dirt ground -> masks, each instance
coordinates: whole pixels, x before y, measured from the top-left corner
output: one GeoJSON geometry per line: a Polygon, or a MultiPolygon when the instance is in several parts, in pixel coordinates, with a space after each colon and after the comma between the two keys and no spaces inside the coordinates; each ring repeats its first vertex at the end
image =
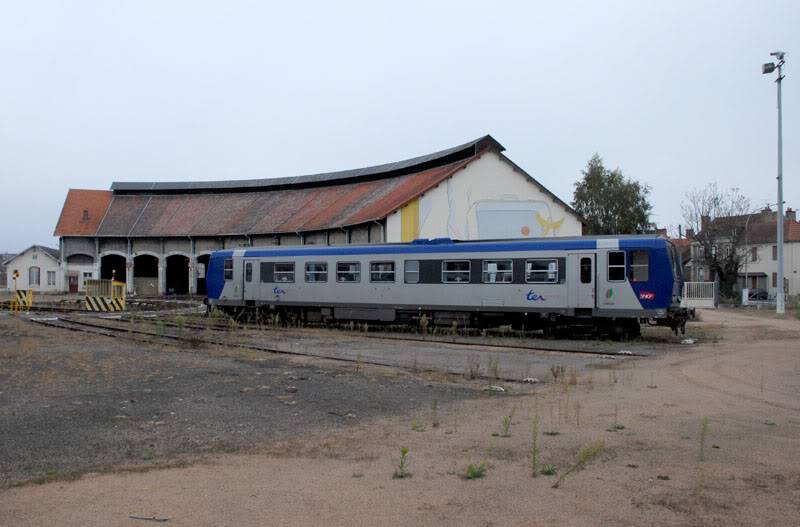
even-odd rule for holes
{"type": "Polygon", "coordinates": [[[800,447],[800,321],[731,310],[703,311],[700,326],[721,327],[721,339],[587,370],[571,383],[546,384],[524,395],[443,399],[435,416],[428,404],[417,404],[393,415],[362,420],[350,426],[301,430],[274,438],[264,437],[259,453],[219,455],[185,467],[86,475],[76,481],[59,480],[0,491],[0,525],[145,525],[158,518],[168,525],[566,525],[797,525],[800,521],[800,462],[794,454],[800,447]],[[553,465],[559,475],[531,477],[532,422],[538,422],[538,467],[553,465]],[[409,478],[394,479],[401,447],[407,447],[409,478]],[[484,463],[488,469],[482,479],[463,479],[467,465],[484,463]],[[510,437],[502,437],[503,416],[510,416],[510,437]],[[595,456],[579,451],[593,444],[595,456]]]}

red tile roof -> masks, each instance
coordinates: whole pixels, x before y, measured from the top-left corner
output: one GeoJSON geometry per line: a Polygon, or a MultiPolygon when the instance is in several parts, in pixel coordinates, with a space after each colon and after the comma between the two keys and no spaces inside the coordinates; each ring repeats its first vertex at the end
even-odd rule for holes
{"type": "Polygon", "coordinates": [[[95,234],[107,210],[112,198],[112,192],[103,190],[70,189],[65,200],[55,231],[53,236],[65,236],[69,235],[84,236],[90,236],[95,234]]]}
{"type": "Polygon", "coordinates": [[[56,236],[85,235],[132,237],[215,236],[241,234],[263,234],[305,232],[351,226],[382,219],[446,179],[482,154],[477,154],[466,159],[415,173],[381,179],[332,184],[324,186],[241,192],[154,194],[113,194],[109,191],[70,191],[56,231],[56,236]],[[89,218],[103,218],[93,222],[80,222],[82,210],[90,206],[89,218]]]}

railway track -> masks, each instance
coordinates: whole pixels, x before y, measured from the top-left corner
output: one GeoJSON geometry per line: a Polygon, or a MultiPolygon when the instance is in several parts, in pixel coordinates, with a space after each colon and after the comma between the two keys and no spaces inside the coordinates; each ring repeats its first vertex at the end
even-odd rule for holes
{"type": "MultiPolygon", "coordinates": [[[[234,326],[223,323],[206,323],[188,322],[183,323],[183,328],[203,331],[207,330],[230,333],[236,330],[241,329],[274,332],[283,336],[319,336],[319,331],[328,331],[332,336],[345,335],[350,338],[358,338],[399,341],[427,344],[442,344],[455,346],[476,347],[506,351],[510,350],[530,352],[544,352],[598,355],[612,355],[647,357],[652,356],[653,352],[649,350],[629,350],[625,349],[617,350],[582,348],[578,349],[555,345],[537,345],[533,346],[522,343],[506,342],[498,343],[486,342],[486,338],[514,338],[512,337],[482,337],[435,335],[425,335],[405,333],[388,333],[384,327],[374,333],[360,332],[343,327],[332,327],[288,328],[238,323],[234,326]]],[[[137,319],[151,323],[159,323],[169,327],[179,327],[176,323],[150,317],[137,319]]],[[[130,322],[129,318],[122,318],[122,322],[130,322]]],[[[617,344],[621,348],[626,346],[617,344]]]]}
{"type": "MultiPolygon", "coordinates": [[[[213,331],[211,335],[198,333],[197,328],[185,326],[180,331],[171,323],[171,331],[166,330],[167,323],[156,331],[124,324],[118,318],[62,316],[34,317],[30,321],[46,326],[114,338],[120,338],[153,345],[180,345],[191,347],[210,345],[274,354],[325,359],[343,363],[392,367],[416,372],[425,371],[461,375],[469,374],[469,378],[493,381],[519,382],[526,377],[532,363],[545,372],[550,363],[563,361],[575,363],[597,354],[580,350],[544,350],[528,346],[511,347],[499,344],[492,345],[474,343],[433,341],[420,338],[386,338],[378,335],[330,334],[308,331],[301,333],[279,329],[271,332],[269,344],[233,340],[229,332],[213,331]],[[517,370],[516,375],[500,374],[487,366],[483,372],[480,363],[482,359],[499,361],[500,357],[510,368],[504,367],[504,371],[517,370]],[[393,347],[398,340],[406,341],[411,345],[398,349],[393,347]],[[547,351],[547,358],[535,352],[547,351]]],[[[603,353],[604,358],[612,359],[619,358],[603,353]]],[[[242,339],[260,336],[243,334],[242,339]]]]}

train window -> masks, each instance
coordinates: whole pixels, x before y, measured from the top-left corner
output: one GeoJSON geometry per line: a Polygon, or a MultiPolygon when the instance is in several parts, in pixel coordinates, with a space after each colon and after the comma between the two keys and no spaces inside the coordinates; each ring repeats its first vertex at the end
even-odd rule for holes
{"type": "Polygon", "coordinates": [[[582,257],[580,260],[580,282],[584,284],[588,284],[592,283],[592,259],[589,257],[582,257]]]}
{"type": "Polygon", "coordinates": [[[525,268],[526,270],[526,283],[558,283],[558,263],[557,259],[537,259],[535,260],[526,260],[525,268]]]}
{"type": "Polygon", "coordinates": [[[442,282],[447,283],[470,283],[470,261],[466,260],[459,260],[457,261],[442,261],[442,282]]]}
{"type": "Polygon", "coordinates": [[[224,260],[224,280],[233,280],[233,260],[229,258],[224,260]]]}
{"type": "Polygon", "coordinates": [[[395,282],[395,262],[388,261],[390,262],[370,262],[370,282],[395,282]]]}
{"type": "Polygon", "coordinates": [[[305,264],[305,281],[310,283],[321,282],[327,282],[328,278],[327,268],[327,263],[323,262],[311,262],[305,264]]]}
{"type": "Polygon", "coordinates": [[[246,262],[245,267],[245,281],[248,282],[252,282],[253,271],[252,266],[252,262],[246,262]]]}
{"type": "Polygon", "coordinates": [[[649,278],[649,256],[647,251],[643,250],[630,251],[630,267],[629,278],[631,282],[646,282],[649,278]]]}
{"type": "Polygon", "coordinates": [[[419,272],[420,262],[417,260],[407,260],[404,264],[405,279],[405,283],[419,283],[419,272]]]}
{"type": "Polygon", "coordinates": [[[624,251],[608,251],[608,281],[625,281],[626,257],[624,251]]]}
{"type": "Polygon", "coordinates": [[[482,281],[485,283],[511,283],[513,280],[512,260],[502,260],[498,261],[482,261],[482,281]]]}
{"type": "Polygon", "coordinates": [[[360,282],[360,262],[339,262],[337,265],[337,282],[360,282]]]}
{"type": "Polygon", "coordinates": [[[274,270],[274,282],[294,282],[295,276],[295,266],[294,262],[283,262],[281,263],[275,263],[274,270]]]}

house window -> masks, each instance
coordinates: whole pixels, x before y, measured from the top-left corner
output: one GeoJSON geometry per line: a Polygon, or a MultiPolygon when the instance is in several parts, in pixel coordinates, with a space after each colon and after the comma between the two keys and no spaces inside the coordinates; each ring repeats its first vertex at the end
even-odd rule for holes
{"type": "Polygon", "coordinates": [[[527,283],[557,283],[558,279],[558,263],[556,259],[538,259],[534,260],[526,260],[526,274],[525,278],[527,283]]]}
{"type": "Polygon", "coordinates": [[[649,265],[648,252],[643,250],[639,250],[630,252],[630,282],[646,282],[649,278],[649,265]]]}
{"type": "Polygon", "coordinates": [[[233,260],[229,258],[224,260],[224,280],[233,280],[233,260]]]}
{"type": "Polygon", "coordinates": [[[772,259],[773,261],[777,261],[778,257],[777,245],[773,245],[772,248],[772,259]]]}
{"type": "Polygon", "coordinates": [[[418,260],[408,260],[404,262],[405,283],[419,283],[419,266],[420,264],[418,260]]]}
{"type": "Polygon", "coordinates": [[[93,273],[91,272],[84,272],[83,275],[83,286],[85,287],[86,282],[87,280],[91,280],[93,277],[93,273]]]}
{"type": "Polygon", "coordinates": [[[758,247],[752,247],[750,253],[750,261],[753,262],[757,262],[758,258],[758,247]]]}
{"type": "Polygon", "coordinates": [[[323,262],[310,262],[305,264],[305,281],[310,283],[327,282],[327,263],[323,262]]]}
{"type": "Polygon", "coordinates": [[[777,274],[778,273],[774,272],[772,274],[772,287],[776,288],[777,286],[777,274]]]}
{"type": "Polygon", "coordinates": [[[370,262],[370,282],[395,282],[395,262],[370,262]]]}
{"type": "Polygon", "coordinates": [[[54,271],[47,271],[47,285],[50,286],[55,286],[56,284],[56,272],[54,271]]]}
{"type": "Polygon", "coordinates": [[[482,261],[482,281],[485,283],[511,283],[513,280],[513,273],[512,260],[502,260],[498,261],[482,261]]]}
{"type": "Polygon", "coordinates": [[[40,285],[40,269],[37,265],[29,268],[29,285],[36,285],[36,286],[40,285]]]}
{"type": "Polygon", "coordinates": [[[608,251],[608,281],[625,281],[625,274],[626,264],[625,259],[626,259],[624,251],[608,251]]]}
{"type": "Polygon", "coordinates": [[[294,262],[283,262],[281,263],[275,263],[274,272],[274,282],[294,282],[295,276],[295,266],[294,262]]]}
{"type": "Polygon", "coordinates": [[[337,282],[360,282],[360,262],[339,262],[337,265],[337,282]]]}
{"type": "Polygon", "coordinates": [[[442,283],[470,283],[470,262],[467,260],[459,260],[457,261],[442,261],[442,283]]]}

